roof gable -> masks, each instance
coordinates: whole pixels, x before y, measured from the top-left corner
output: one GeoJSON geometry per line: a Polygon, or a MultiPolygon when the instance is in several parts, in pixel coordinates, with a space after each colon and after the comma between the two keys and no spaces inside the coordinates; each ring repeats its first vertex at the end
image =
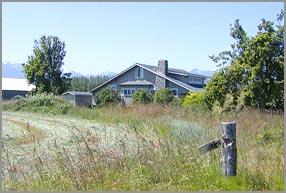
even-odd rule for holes
{"type": "MultiPolygon", "coordinates": [[[[177,85],[190,91],[198,91],[203,89],[191,86],[183,82],[165,75],[157,72],[158,67],[156,66],[149,65],[137,63],[136,63],[131,66],[123,71],[119,73],[115,76],[109,80],[95,88],[90,91],[91,92],[93,92],[98,89],[125,73],[135,67],[138,66],[161,77],[174,83],[177,85]]],[[[169,68],[168,72],[171,73],[178,73],[183,74],[187,76],[192,75],[192,74],[184,70],[177,69],[173,68],[169,68]]],[[[206,76],[198,75],[197,76],[205,77],[206,76]]]]}

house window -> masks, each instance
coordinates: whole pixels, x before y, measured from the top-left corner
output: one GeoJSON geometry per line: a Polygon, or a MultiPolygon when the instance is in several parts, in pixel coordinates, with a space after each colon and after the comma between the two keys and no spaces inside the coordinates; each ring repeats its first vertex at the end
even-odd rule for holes
{"type": "Polygon", "coordinates": [[[191,83],[202,83],[202,79],[200,78],[190,78],[189,81],[191,83]]]}
{"type": "Polygon", "coordinates": [[[133,88],[125,88],[127,89],[122,89],[122,94],[123,92],[124,96],[132,96],[135,91],[135,89],[133,88]]]}
{"type": "Polygon", "coordinates": [[[143,74],[144,70],[142,68],[138,67],[135,69],[135,77],[136,79],[140,79],[143,78],[144,75],[143,74]]]}
{"type": "Polygon", "coordinates": [[[176,88],[170,88],[170,89],[174,95],[174,96],[178,96],[178,89],[176,88]]]}
{"type": "Polygon", "coordinates": [[[116,89],[116,85],[111,85],[111,89],[114,90],[116,89]]]}

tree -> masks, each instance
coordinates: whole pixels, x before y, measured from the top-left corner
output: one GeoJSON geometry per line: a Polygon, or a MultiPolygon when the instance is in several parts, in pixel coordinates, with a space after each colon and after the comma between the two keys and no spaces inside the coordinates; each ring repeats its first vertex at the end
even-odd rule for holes
{"type": "Polygon", "coordinates": [[[24,72],[29,84],[34,84],[36,88],[34,89],[38,93],[44,93],[42,92],[57,94],[55,95],[61,94],[67,90],[70,84],[70,73],[63,73],[63,70],[61,68],[64,64],[63,60],[66,54],[65,47],[65,43],[60,41],[59,37],[51,36],[42,36],[39,41],[35,40],[34,44],[33,53],[28,59],[27,63],[23,64],[24,72]]]}
{"type": "Polygon", "coordinates": [[[216,56],[209,57],[221,67],[215,74],[211,81],[208,84],[206,88],[206,101],[210,107],[216,102],[223,106],[227,94],[232,95],[234,105],[241,104],[258,108],[273,109],[283,109],[283,92],[284,76],[283,72],[284,64],[284,49],[283,30],[284,26],[280,25],[283,18],[284,12],[282,11],[277,17],[278,24],[274,27],[274,22],[264,20],[263,18],[258,26],[257,34],[253,37],[248,37],[246,33],[243,29],[238,20],[235,21],[234,27],[231,28],[231,35],[236,41],[232,46],[232,51],[225,51],[216,56]]]}
{"type": "Polygon", "coordinates": [[[78,76],[74,77],[71,79],[71,83],[69,89],[69,90],[78,91],[90,91],[111,78],[111,76],[103,75],[105,76],[97,75],[93,75],[88,77],[84,76],[78,76]]]}

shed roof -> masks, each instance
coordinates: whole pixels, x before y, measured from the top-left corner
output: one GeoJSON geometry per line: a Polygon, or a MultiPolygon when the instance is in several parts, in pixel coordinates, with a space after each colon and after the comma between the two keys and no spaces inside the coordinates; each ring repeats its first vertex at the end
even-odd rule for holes
{"type": "Polygon", "coordinates": [[[35,89],[35,85],[29,85],[27,79],[8,78],[2,78],[2,90],[10,90],[27,91],[31,91],[34,87],[35,89]]]}
{"type": "Polygon", "coordinates": [[[68,91],[62,94],[63,95],[68,95],[66,94],[75,95],[80,96],[78,95],[85,96],[92,96],[92,93],[88,92],[84,92],[72,91],[68,91]]]}

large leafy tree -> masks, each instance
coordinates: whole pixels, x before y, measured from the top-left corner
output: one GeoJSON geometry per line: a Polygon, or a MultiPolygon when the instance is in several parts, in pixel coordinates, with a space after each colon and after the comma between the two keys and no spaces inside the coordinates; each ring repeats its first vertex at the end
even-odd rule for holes
{"type": "Polygon", "coordinates": [[[61,41],[58,37],[52,36],[42,36],[39,40],[35,40],[34,44],[33,53],[28,59],[27,63],[23,64],[24,70],[25,75],[29,83],[29,84],[33,84],[36,86],[35,91],[39,93],[46,92],[48,93],[61,94],[67,90],[70,84],[70,73],[63,73],[62,67],[64,64],[63,60],[66,54],[65,47],[65,43],[61,41]]]}
{"type": "Polygon", "coordinates": [[[260,24],[258,26],[257,34],[253,37],[249,37],[240,24],[238,19],[231,28],[231,35],[236,41],[231,46],[233,50],[221,52],[218,56],[213,56],[209,57],[221,67],[215,74],[211,81],[207,85],[206,89],[207,103],[211,106],[216,102],[223,106],[226,94],[232,94],[234,101],[232,102],[236,105],[242,101],[245,105],[258,108],[273,109],[283,109],[283,105],[284,65],[284,48],[283,31],[284,25],[281,25],[284,13],[282,10],[281,13],[277,15],[277,25],[273,22],[262,19],[260,24]]]}

